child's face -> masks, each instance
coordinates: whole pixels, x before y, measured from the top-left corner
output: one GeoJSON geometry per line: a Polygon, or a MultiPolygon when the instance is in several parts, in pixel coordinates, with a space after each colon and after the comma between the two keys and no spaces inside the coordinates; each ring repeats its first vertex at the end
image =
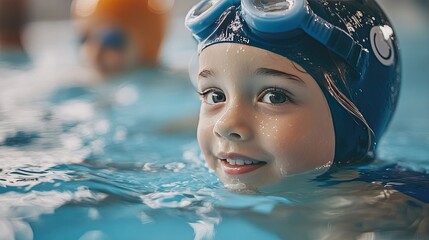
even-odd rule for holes
{"type": "Polygon", "coordinates": [[[80,23],[81,45],[81,49],[82,53],[91,66],[99,73],[104,76],[117,74],[134,67],[136,63],[136,50],[133,46],[133,42],[129,34],[125,30],[118,27],[114,27],[113,25],[99,23],[95,21],[91,24],[84,21],[80,23]]]}
{"type": "Polygon", "coordinates": [[[333,124],[328,104],[316,81],[299,66],[286,58],[262,49],[233,43],[220,43],[208,47],[202,51],[199,60],[198,90],[203,94],[198,129],[198,140],[209,167],[214,170],[224,184],[244,184],[249,188],[256,188],[277,182],[284,176],[331,165],[334,157],[335,141],[333,124]]]}

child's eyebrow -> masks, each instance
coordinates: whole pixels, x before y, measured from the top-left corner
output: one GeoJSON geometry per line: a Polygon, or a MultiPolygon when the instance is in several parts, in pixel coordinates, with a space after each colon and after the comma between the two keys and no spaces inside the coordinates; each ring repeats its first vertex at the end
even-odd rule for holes
{"type": "Polygon", "coordinates": [[[268,68],[259,68],[253,73],[256,75],[266,75],[270,76],[279,77],[285,78],[289,80],[293,80],[297,82],[298,84],[302,85],[306,85],[304,81],[298,77],[292,74],[291,74],[277,70],[268,68]]]}
{"type": "Polygon", "coordinates": [[[215,75],[213,71],[209,70],[203,70],[197,75],[202,78],[207,78],[214,77],[215,75]]]}

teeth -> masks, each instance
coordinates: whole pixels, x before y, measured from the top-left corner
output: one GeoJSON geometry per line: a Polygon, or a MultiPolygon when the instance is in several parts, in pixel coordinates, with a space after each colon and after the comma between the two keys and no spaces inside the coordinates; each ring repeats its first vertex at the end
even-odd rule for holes
{"type": "Polygon", "coordinates": [[[237,165],[244,165],[244,161],[242,160],[236,160],[235,163],[237,165]]]}
{"type": "Polygon", "coordinates": [[[236,160],[228,159],[226,159],[227,162],[232,165],[236,165],[236,160]]]}
{"type": "Polygon", "coordinates": [[[259,161],[245,160],[239,160],[241,159],[236,160],[230,159],[226,159],[227,162],[232,165],[248,165],[255,164],[259,163],[259,161]]]}

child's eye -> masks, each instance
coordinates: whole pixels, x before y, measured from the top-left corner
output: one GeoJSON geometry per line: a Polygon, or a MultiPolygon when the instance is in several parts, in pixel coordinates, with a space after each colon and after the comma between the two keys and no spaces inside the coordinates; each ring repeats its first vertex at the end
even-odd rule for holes
{"type": "Polygon", "coordinates": [[[258,100],[265,103],[272,104],[280,104],[292,101],[287,92],[288,91],[278,88],[268,88],[261,93],[258,100]]]}
{"type": "Polygon", "coordinates": [[[226,97],[224,93],[221,90],[217,89],[209,89],[199,93],[202,97],[204,102],[205,101],[208,104],[212,105],[217,103],[224,102],[226,101],[226,97]]]}

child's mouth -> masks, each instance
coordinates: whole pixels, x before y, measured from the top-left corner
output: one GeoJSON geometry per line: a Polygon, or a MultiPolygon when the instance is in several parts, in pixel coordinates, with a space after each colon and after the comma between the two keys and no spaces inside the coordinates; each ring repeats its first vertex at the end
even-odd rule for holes
{"type": "Polygon", "coordinates": [[[265,165],[267,163],[266,162],[254,160],[232,159],[219,159],[223,165],[223,169],[227,174],[234,175],[244,174],[255,170],[265,165]]]}

